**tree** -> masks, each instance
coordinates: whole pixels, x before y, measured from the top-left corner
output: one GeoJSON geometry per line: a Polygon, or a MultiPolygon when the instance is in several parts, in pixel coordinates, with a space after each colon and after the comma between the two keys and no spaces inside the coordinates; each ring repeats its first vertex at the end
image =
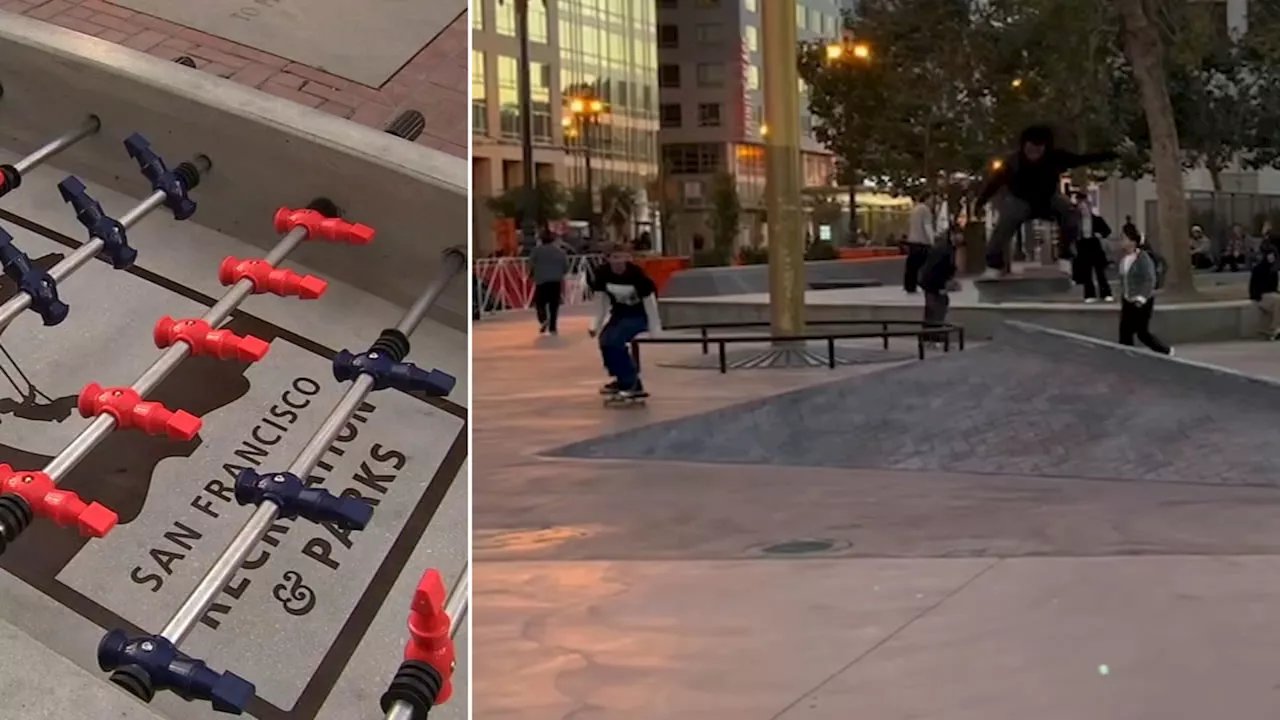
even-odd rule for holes
{"type": "Polygon", "coordinates": [[[1154,168],[1158,207],[1158,238],[1168,266],[1165,282],[1166,289],[1173,292],[1194,293],[1189,244],[1183,241],[1188,229],[1188,210],[1184,191],[1182,156],[1172,100],[1169,91],[1165,42],[1144,0],[1114,0],[1122,18],[1124,47],[1140,92],[1151,141],[1151,161],[1154,168]]]}
{"type": "Polygon", "coordinates": [[[618,184],[608,184],[601,188],[602,221],[606,227],[611,229],[616,239],[622,241],[630,240],[631,229],[633,225],[636,212],[638,199],[636,190],[631,187],[618,184]]]}
{"type": "MultiPolygon", "coordinates": [[[[554,221],[564,219],[568,200],[567,194],[562,185],[552,180],[537,180],[535,187],[535,225],[542,226],[554,221]]],[[[513,220],[518,228],[524,221],[524,193],[522,185],[506,189],[502,194],[489,199],[486,203],[489,209],[498,217],[513,220]]]]}
{"type": "Polygon", "coordinates": [[[719,173],[713,177],[708,198],[711,210],[709,219],[714,252],[725,262],[731,257],[741,229],[741,205],[735,177],[727,173],[719,173]]]}
{"type": "Polygon", "coordinates": [[[573,220],[590,222],[594,211],[592,198],[585,187],[575,187],[569,193],[567,200],[567,217],[573,220]]]}
{"type": "Polygon", "coordinates": [[[815,136],[837,156],[840,182],[856,188],[864,179],[891,190],[903,192],[919,187],[927,178],[980,169],[989,158],[991,144],[983,49],[985,8],[968,0],[863,0],[857,14],[845,17],[845,31],[871,47],[870,60],[846,59],[830,60],[825,43],[802,43],[799,50],[800,75],[809,87],[810,110],[815,118],[815,136]]]}

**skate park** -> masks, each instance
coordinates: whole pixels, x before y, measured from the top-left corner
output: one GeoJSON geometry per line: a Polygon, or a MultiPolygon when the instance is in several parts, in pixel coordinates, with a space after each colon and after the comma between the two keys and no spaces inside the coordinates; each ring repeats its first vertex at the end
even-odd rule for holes
{"type": "MultiPolygon", "coordinates": [[[[1280,637],[1269,618],[1277,598],[1274,451],[1270,439],[1280,378],[1280,346],[1251,339],[1180,345],[1173,359],[1078,334],[1014,321],[962,351],[910,359],[913,342],[898,339],[881,361],[818,369],[677,369],[700,352],[696,345],[644,346],[644,381],[652,396],[641,409],[611,410],[599,406],[599,357],[579,310],[553,339],[539,339],[532,319],[517,312],[475,326],[476,405],[488,420],[476,429],[475,536],[477,713],[487,718],[757,718],[764,720],[939,717],[956,718],[1204,717],[1228,707],[1233,718],[1272,718],[1278,708],[1270,659],[1280,637]]],[[[879,350],[879,339],[864,341],[868,355],[879,350]]]]}
{"type": "MultiPolygon", "coordinates": [[[[467,395],[466,283],[458,282],[467,234],[466,169],[461,160],[183,66],[27,18],[0,13],[0,162],[23,171],[0,200],[7,280],[0,282],[0,303],[17,310],[0,331],[0,461],[14,478],[51,476],[89,508],[68,528],[37,512],[0,556],[0,629],[7,644],[3,688],[14,717],[212,718],[236,711],[261,719],[384,717],[380,699],[406,660],[409,618],[428,568],[449,591],[462,583],[467,554],[466,439],[467,395]],[[110,630],[132,639],[163,636],[219,676],[212,688],[188,689],[190,702],[169,691],[152,664],[154,700],[139,703],[116,677],[129,661],[105,669],[101,646],[110,630]],[[245,471],[289,474],[327,492],[347,513],[355,496],[379,501],[362,519],[310,516],[279,494],[245,501],[231,494],[245,471]],[[436,382],[433,390],[371,389],[360,355],[391,330],[405,336],[409,360],[436,382]],[[87,389],[130,389],[147,397],[126,408],[87,389]],[[129,418],[147,413],[170,419],[160,434],[147,434],[129,418]],[[340,350],[350,350],[348,383],[334,378],[340,350]],[[241,530],[252,517],[262,531],[251,544],[241,530]],[[56,277],[56,298],[48,298],[41,278],[56,277]],[[202,336],[193,335],[196,318],[213,316],[202,336]]],[[[433,709],[431,717],[466,717],[468,684],[464,651],[452,679],[454,699],[433,709]]],[[[149,643],[132,641],[115,653],[137,660],[149,643]]],[[[443,604],[440,586],[427,593],[443,604]]]]}

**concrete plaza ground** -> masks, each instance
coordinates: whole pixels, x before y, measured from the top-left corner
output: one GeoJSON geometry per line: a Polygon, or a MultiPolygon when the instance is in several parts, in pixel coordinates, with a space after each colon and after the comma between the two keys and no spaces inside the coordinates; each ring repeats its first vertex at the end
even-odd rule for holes
{"type": "MultiPolygon", "coordinates": [[[[474,523],[476,570],[474,644],[475,709],[486,720],[849,720],[1201,719],[1224,713],[1235,720],[1273,718],[1280,710],[1280,624],[1274,620],[1280,601],[1280,495],[1274,487],[1141,480],[578,459],[547,456],[555,448],[837,379],[894,371],[879,365],[824,371],[736,371],[729,374],[657,368],[658,361],[694,352],[676,347],[646,348],[646,383],[655,395],[645,409],[604,409],[596,392],[602,370],[581,316],[566,319],[560,338],[538,339],[527,315],[483,321],[475,329],[474,523]],[[762,553],[763,546],[801,539],[831,540],[832,551],[787,559],[762,553]]],[[[1179,349],[1181,356],[1280,379],[1280,344],[1240,343],[1179,349]]],[[[1247,450],[1263,458],[1277,453],[1265,426],[1247,450]]]]}
{"type": "MultiPolygon", "coordinates": [[[[0,0],[0,10],[21,14],[170,60],[184,55],[193,58],[201,70],[367,126],[381,128],[406,109],[423,113],[427,126],[417,143],[463,158],[467,156],[469,104],[467,97],[468,33],[467,14],[460,14],[384,83],[374,86],[353,82],[310,65],[292,61],[263,47],[252,47],[102,0],[0,0]]],[[[378,42],[376,38],[352,38],[350,43],[358,47],[378,42]]],[[[260,2],[265,7],[276,3],[260,2]]],[[[248,0],[241,5],[254,6],[248,0]]]]}

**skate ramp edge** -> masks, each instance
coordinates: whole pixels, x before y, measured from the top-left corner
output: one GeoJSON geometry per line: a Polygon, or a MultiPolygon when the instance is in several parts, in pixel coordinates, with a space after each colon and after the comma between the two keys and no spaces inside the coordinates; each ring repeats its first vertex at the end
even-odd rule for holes
{"type": "Polygon", "coordinates": [[[1280,382],[1270,378],[1252,375],[1231,369],[1177,357],[1156,354],[1143,347],[1130,347],[1084,335],[1024,322],[1010,320],[1003,323],[996,333],[995,342],[1024,351],[1057,358],[1065,362],[1082,362],[1096,365],[1099,369],[1127,374],[1134,373],[1152,381],[1162,381],[1178,387],[1192,387],[1216,396],[1273,403],[1273,407],[1280,406],[1280,382]]]}
{"type": "Polygon", "coordinates": [[[88,716],[76,714],[92,708],[96,718],[118,720],[166,720],[120,690],[56,653],[5,621],[0,620],[0,646],[6,650],[0,656],[0,692],[5,708],[4,717],[24,720],[63,719],[88,716]]]}
{"type": "MultiPolygon", "coordinates": [[[[178,64],[33,19],[0,11],[0,145],[23,154],[80,125],[90,113],[102,119],[102,130],[54,159],[52,165],[138,199],[146,194],[146,184],[121,144],[134,131],[146,136],[171,167],[200,153],[211,157],[214,166],[192,195],[201,205],[193,221],[260,247],[269,248],[277,239],[271,221],[278,206],[301,207],[319,195],[335,201],[351,220],[373,226],[379,234],[374,246],[351,249],[358,257],[317,247],[300,247],[293,258],[299,263],[402,306],[410,304],[439,265],[443,249],[466,244],[470,220],[466,161],[178,64]]],[[[434,318],[461,330],[466,328],[467,283],[454,283],[432,312],[434,318]]]]}

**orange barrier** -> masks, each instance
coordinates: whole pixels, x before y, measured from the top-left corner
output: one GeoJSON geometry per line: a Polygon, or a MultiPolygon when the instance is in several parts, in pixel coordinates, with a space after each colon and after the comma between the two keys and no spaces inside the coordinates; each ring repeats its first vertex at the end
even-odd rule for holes
{"type": "Polygon", "coordinates": [[[876,259],[888,257],[898,257],[902,255],[901,251],[895,247],[843,247],[837,249],[840,260],[853,260],[876,259]]]}
{"type": "Polygon", "coordinates": [[[649,257],[636,257],[635,261],[646,273],[655,284],[660,294],[674,273],[690,268],[692,264],[691,258],[674,256],[653,256],[649,257]]]}

